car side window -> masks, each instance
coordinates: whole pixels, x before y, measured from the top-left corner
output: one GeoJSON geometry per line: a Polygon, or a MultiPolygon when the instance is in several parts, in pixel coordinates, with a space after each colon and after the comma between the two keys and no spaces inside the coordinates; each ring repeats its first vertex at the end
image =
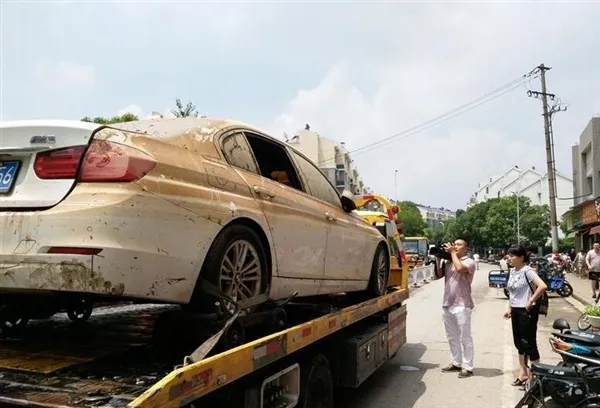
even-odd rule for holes
{"type": "Polygon", "coordinates": [[[260,174],[264,177],[301,191],[306,191],[304,190],[296,169],[289,156],[285,147],[279,143],[269,140],[268,138],[257,135],[248,131],[243,131],[259,168],[258,174],[260,174]]]}
{"type": "Polygon", "coordinates": [[[328,180],[315,165],[305,158],[292,150],[293,157],[305,178],[305,180],[311,195],[336,207],[341,208],[341,201],[337,192],[328,180]]]}
{"type": "Polygon", "coordinates": [[[259,174],[255,160],[249,145],[245,137],[242,133],[235,133],[225,137],[222,143],[222,151],[227,162],[231,165],[247,171],[259,174]]]}

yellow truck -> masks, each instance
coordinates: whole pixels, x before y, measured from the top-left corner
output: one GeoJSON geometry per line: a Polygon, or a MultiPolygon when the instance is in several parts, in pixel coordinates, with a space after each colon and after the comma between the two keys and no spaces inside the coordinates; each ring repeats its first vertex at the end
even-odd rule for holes
{"type": "Polygon", "coordinates": [[[362,217],[366,222],[376,227],[388,240],[392,254],[391,259],[391,263],[390,286],[395,286],[406,287],[408,277],[409,265],[401,238],[401,233],[399,226],[397,215],[400,211],[399,207],[394,204],[384,196],[375,194],[367,195],[354,195],[354,201],[357,207],[356,213],[362,217]]]}
{"type": "Polygon", "coordinates": [[[425,266],[429,264],[428,260],[429,240],[427,237],[420,236],[422,237],[405,237],[403,242],[407,257],[409,270],[425,266]]]}

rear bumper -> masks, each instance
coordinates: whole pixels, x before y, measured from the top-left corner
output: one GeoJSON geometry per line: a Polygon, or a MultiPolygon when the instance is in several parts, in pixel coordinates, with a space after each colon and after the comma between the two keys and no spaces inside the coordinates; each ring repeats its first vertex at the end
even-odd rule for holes
{"type": "Polygon", "coordinates": [[[92,187],[80,186],[62,203],[50,210],[29,212],[0,212],[0,224],[2,235],[0,241],[0,292],[59,291],[76,292],[188,304],[205,255],[221,226],[158,197],[139,191],[139,187],[121,188],[110,186],[103,191],[103,185],[97,184],[92,187]],[[102,251],[97,255],[48,254],[50,247],[98,248],[102,251]]]}

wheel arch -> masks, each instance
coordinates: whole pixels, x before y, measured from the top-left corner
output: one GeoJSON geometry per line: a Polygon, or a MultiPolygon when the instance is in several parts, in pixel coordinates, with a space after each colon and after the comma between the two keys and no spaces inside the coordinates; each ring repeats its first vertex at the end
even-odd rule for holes
{"type": "Polygon", "coordinates": [[[225,225],[223,229],[228,227],[232,225],[243,225],[248,227],[252,229],[259,237],[264,248],[267,259],[268,277],[268,285],[270,288],[272,277],[274,273],[274,268],[273,255],[271,244],[268,237],[263,228],[258,222],[250,218],[246,217],[240,217],[230,221],[230,222],[225,225]]]}
{"type": "Polygon", "coordinates": [[[261,225],[256,221],[248,217],[238,217],[225,224],[215,236],[206,254],[199,270],[197,279],[189,303],[193,305],[197,298],[200,294],[197,288],[202,277],[202,271],[204,268],[207,261],[208,255],[213,249],[214,243],[217,237],[230,227],[236,225],[242,225],[247,227],[254,231],[258,236],[265,251],[265,255],[267,259],[267,293],[269,293],[271,286],[272,278],[274,274],[274,263],[273,259],[274,255],[272,249],[269,238],[261,225]]]}

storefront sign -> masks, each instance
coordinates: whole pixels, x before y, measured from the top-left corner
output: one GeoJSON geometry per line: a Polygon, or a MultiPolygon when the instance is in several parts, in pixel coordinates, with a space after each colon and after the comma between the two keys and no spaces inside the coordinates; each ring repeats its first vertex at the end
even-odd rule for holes
{"type": "Polygon", "coordinates": [[[599,221],[599,217],[597,209],[596,201],[592,201],[584,203],[582,207],[582,219],[583,225],[586,225],[598,222],[599,221]]]}

